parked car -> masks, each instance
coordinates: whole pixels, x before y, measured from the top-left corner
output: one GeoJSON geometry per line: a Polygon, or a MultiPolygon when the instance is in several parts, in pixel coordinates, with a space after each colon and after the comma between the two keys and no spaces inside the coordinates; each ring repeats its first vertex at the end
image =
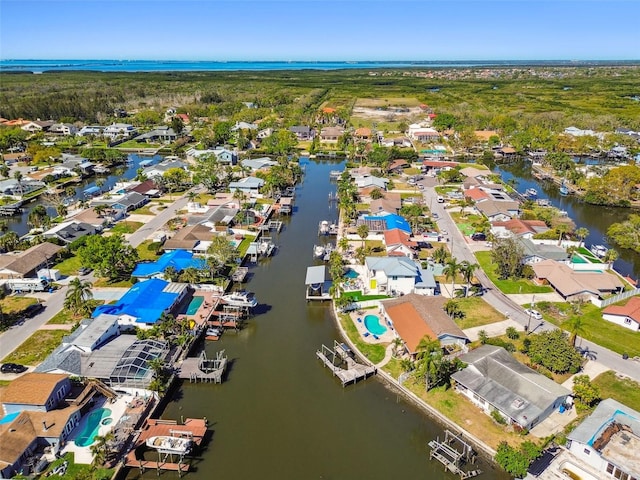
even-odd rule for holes
{"type": "Polygon", "coordinates": [[[524,312],[532,318],[538,320],[542,320],[542,318],[543,318],[541,313],[534,309],[526,309],[524,312]]]}
{"type": "Polygon", "coordinates": [[[28,368],[26,366],[14,363],[4,363],[0,368],[0,372],[3,373],[21,373],[25,372],[28,368]]]}
{"type": "Polygon", "coordinates": [[[78,274],[81,275],[85,275],[91,272],[92,270],[91,268],[87,267],[82,267],[78,269],[78,274]]]}
{"type": "Polygon", "coordinates": [[[40,303],[34,303],[36,304],[29,305],[23,312],[24,317],[28,318],[32,318],[33,317],[37,314],[44,310],[44,305],[40,303]]]}
{"type": "Polygon", "coordinates": [[[481,232],[476,232],[471,235],[471,239],[475,241],[485,241],[486,239],[486,234],[485,234],[481,232]]]}
{"type": "Polygon", "coordinates": [[[418,241],[417,243],[417,247],[421,249],[432,249],[433,247],[431,243],[422,241],[418,241]]]}

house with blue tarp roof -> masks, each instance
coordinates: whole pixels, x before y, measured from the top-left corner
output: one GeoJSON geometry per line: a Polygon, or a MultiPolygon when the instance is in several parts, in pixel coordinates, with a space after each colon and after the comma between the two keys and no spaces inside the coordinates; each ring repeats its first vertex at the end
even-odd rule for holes
{"type": "Polygon", "coordinates": [[[172,267],[179,272],[191,267],[199,269],[203,269],[207,268],[206,259],[199,257],[194,257],[193,253],[186,250],[178,249],[163,254],[158,260],[151,262],[142,262],[137,264],[132,274],[133,277],[142,278],[148,278],[161,277],[168,267],[172,267]]]}
{"type": "Polygon", "coordinates": [[[412,230],[410,225],[407,220],[403,217],[399,215],[395,214],[387,214],[389,215],[373,216],[364,216],[364,221],[383,221],[384,223],[385,230],[399,229],[406,232],[410,234],[412,230]]]}
{"type": "Polygon", "coordinates": [[[117,315],[119,325],[150,326],[156,323],[163,313],[170,314],[187,295],[189,291],[188,284],[167,282],[156,277],[134,284],[116,303],[98,306],[92,314],[92,319],[102,314],[117,315]]]}

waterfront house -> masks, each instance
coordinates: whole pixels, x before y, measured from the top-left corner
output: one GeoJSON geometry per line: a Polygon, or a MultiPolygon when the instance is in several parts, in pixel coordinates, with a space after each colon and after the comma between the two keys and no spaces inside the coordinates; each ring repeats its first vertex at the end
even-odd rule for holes
{"type": "Polygon", "coordinates": [[[67,375],[60,375],[37,373],[28,373],[10,382],[0,398],[5,414],[0,425],[0,478],[12,478],[20,473],[28,474],[36,461],[47,447],[53,455],[57,454],[73,429],[78,425],[81,415],[79,406],[65,401],[71,385],[67,375]]]}
{"type": "Polygon", "coordinates": [[[475,138],[480,142],[485,144],[489,142],[492,137],[497,137],[499,138],[498,132],[491,130],[475,130],[474,133],[475,138]]]}
{"type": "Polygon", "coordinates": [[[412,293],[393,299],[380,301],[381,307],[381,313],[388,322],[390,322],[398,336],[403,340],[405,348],[410,355],[415,355],[420,342],[425,336],[433,340],[438,340],[442,346],[457,346],[463,348],[470,341],[467,337],[443,309],[446,299],[439,296],[427,296],[412,293]]]}
{"type": "Polygon", "coordinates": [[[589,136],[593,136],[601,139],[605,138],[603,133],[599,133],[589,129],[581,129],[571,126],[564,129],[564,134],[575,137],[589,136]]]}
{"type": "Polygon", "coordinates": [[[385,192],[384,197],[377,199],[371,201],[369,209],[372,215],[380,215],[397,214],[402,206],[401,194],[394,192],[385,192]]]}
{"type": "Polygon", "coordinates": [[[136,184],[132,184],[131,186],[127,187],[127,191],[136,192],[147,197],[159,197],[163,188],[154,181],[150,179],[136,184]]]}
{"type": "Polygon", "coordinates": [[[493,222],[491,225],[491,233],[497,238],[518,237],[526,239],[530,239],[538,233],[543,233],[549,230],[545,222],[540,220],[531,220],[514,219],[504,222],[493,222]]]}
{"type": "Polygon", "coordinates": [[[31,133],[42,132],[48,132],[50,128],[55,122],[52,120],[43,121],[39,120],[34,121],[30,121],[20,127],[23,130],[31,133]]]}
{"type": "Polygon", "coordinates": [[[425,127],[411,128],[415,126],[413,125],[409,126],[408,137],[416,141],[425,143],[438,141],[440,138],[440,133],[434,129],[429,127],[425,127]]]}
{"type": "Polygon", "coordinates": [[[580,472],[586,470],[590,477],[581,476],[581,478],[617,479],[631,480],[640,478],[640,458],[637,454],[640,450],[640,412],[633,409],[613,399],[609,398],[601,401],[592,413],[577,426],[572,432],[567,435],[567,448],[570,455],[575,461],[570,463],[568,470],[575,470],[578,466],[580,472]]]}
{"type": "Polygon", "coordinates": [[[386,186],[389,182],[389,180],[385,178],[378,177],[371,175],[362,175],[354,178],[354,182],[358,189],[377,188],[382,190],[386,190],[386,186]]]}
{"type": "Polygon", "coordinates": [[[196,224],[184,227],[176,232],[173,236],[166,240],[162,247],[165,252],[179,249],[194,253],[196,252],[205,253],[214,236],[214,231],[209,227],[202,224],[196,224]]]}
{"type": "Polygon", "coordinates": [[[90,126],[83,126],[76,134],[79,136],[88,136],[93,135],[97,136],[102,135],[102,133],[105,127],[96,125],[92,125],[90,126]]]}
{"type": "Polygon", "coordinates": [[[177,133],[174,131],[172,127],[166,126],[158,126],[150,131],[143,134],[137,136],[135,139],[137,142],[158,143],[168,143],[175,142],[178,137],[177,133]]]}
{"type": "Polygon", "coordinates": [[[188,268],[195,268],[199,270],[204,270],[208,268],[205,258],[199,257],[194,257],[194,253],[181,249],[177,249],[165,253],[156,260],[148,262],[141,262],[137,264],[131,275],[132,276],[140,279],[149,278],[158,278],[163,277],[168,267],[174,268],[177,272],[181,272],[188,268]]]}
{"type": "Polygon", "coordinates": [[[64,123],[54,123],[49,129],[49,133],[59,135],[68,136],[77,134],[78,130],[76,126],[72,124],[64,123]]]}
{"type": "Polygon", "coordinates": [[[553,244],[539,243],[535,243],[530,239],[518,237],[515,242],[522,247],[523,253],[523,258],[522,262],[525,264],[532,265],[539,262],[550,259],[560,262],[567,262],[571,255],[563,248],[553,244]]]}
{"type": "Polygon", "coordinates": [[[431,295],[435,292],[436,284],[429,275],[429,270],[422,270],[418,264],[409,258],[402,256],[394,256],[392,257],[366,257],[365,262],[365,272],[364,276],[366,288],[369,290],[390,295],[405,295],[411,293],[418,293],[424,295],[431,295]]]}
{"type": "Polygon", "coordinates": [[[315,132],[311,127],[307,126],[293,126],[289,128],[290,132],[294,133],[299,141],[305,141],[312,140],[315,134],[315,132]]]}
{"type": "Polygon", "coordinates": [[[357,128],[354,132],[353,137],[355,140],[363,142],[367,142],[371,141],[372,137],[372,131],[370,128],[364,127],[360,127],[362,128],[357,128]]]}
{"type": "Polygon", "coordinates": [[[142,173],[146,178],[150,179],[154,179],[154,177],[161,177],[169,170],[175,168],[179,168],[188,171],[188,164],[180,160],[173,158],[170,159],[168,158],[157,164],[144,168],[142,173]]]}
{"type": "Polygon", "coordinates": [[[321,128],[320,137],[321,142],[328,143],[333,143],[333,144],[337,143],[339,138],[343,136],[345,131],[343,127],[326,127],[322,129],[321,128]]]}
{"type": "Polygon", "coordinates": [[[516,201],[501,199],[497,200],[494,198],[488,198],[484,200],[476,202],[475,208],[489,220],[489,222],[502,221],[507,221],[516,218],[520,215],[520,203],[516,201]]]}
{"type": "Polygon", "coordinates": [[[146,204],[149,200],[147,196],[134,191],[130,191],[125,193],[117,198],[111,198],[111,207],[115,209],[120,210],[127,212],[138,209],[146,204]]]}
{"type": "Polygon", "coordinates": [[[250,194],[257,194],[262,186],[264,186],[265,182],[263,179],[255,177],[246,177],[236,181],[229,183],[229,190],[232,192],[239,191],[250,194]]]}
{"type": "Polygon", "coordinates": [[[599,306],[600,300],[606,295],[621,291],[624,287],[621,281],[614,275],[607,272],[581,271],[576,271],[567,265],[553,260],[545,260],[532,265],[537,283],[550,285],[567,301],[587,300],[599,306]]]}
{"type": "Polygon", "coordinates": [[[62,241],[66,244],[70,244],[76,240],[87,235],[92,235],[98,233],[100,229],[90,224],[74,220],[70,220],[56,225],[42,234],[44,238],[56,238],[62,241]]]}
{"type": "Polygon", "coordinates": [[[86,223],[91,225],[99,231],[111,223],[116,222],[126,216],[125,210],[120,210],[110,209],[103,214],[99,214],[96,212],[94,206],[81,211],[69,219],[81,223],[86,223]]]}
{"type": "Polygon", "coordinates": [[[263,140],[269,137],[274,133],[274,129],[270,127],[268,127],[257,132],[255,138],[259,140],[263,140]]]}
{"type": "Polygon", "coordinates": [[[363,224],[367,225],[370,233],[381,233],[387,230],[397,229],[410,234],[412,230],[411,227],[404,217],[394,214],[390,214],[386,215],[378,215],[364,216],[357,219],[356,226],[363,224]]]}
{"type": "Polygon", "coordinates": [[[492,172],[488,169],[481,169],[474,167],[465,167],[460,170],[460,173],[466,177],[470,178],[481,179],[486,179],[492,172]]]}
{"type": "Polygon", "coordinates": [[[46,268],[55,263],[56,255],[64,248],[49,242],[43,242],[33,246],[26,250],[17,252],[12,252],[0,255],[0,279],[23,278],[31,278],[36,276],[37,271],[42,268],[46,268]]]}
{"type": "Polygon", "coordinates": [[[132,125],[123,123],[114,123],[102,129],[102,135],[114,139],[118,137],[128,138],[133,136],[137,132],[137,128],[132,125]]]}
{"type": "Polygon", "coordinates": [[[509,423],[523,430],[529,430],[542,421],[555,410],[565,403],[570,391],[547,377],[538,373],[517,361],[511,354],[501,347],[489,345],[483,345],[459,357],[461,361],[467,364],[466,368],[453,374],[451,378],[455,383],[455,390],[466,397],[486,414],[496,411],[509,423]]]}
{"type": "Polygon", "coordinates": [[[99,305],[94,311],[92,317],[94,318],[101,314],[117,315],[120,327],[127,327],[137,326],[141,328],[148,328],[152,326],[159,320],[163,313],[168,314],[174,313],[174,309],[189,295],[189,285],[182,283],[172,283],[156,278],[152,278],[135,284],[114,304],[99,305]]]}
{"type": "Polygon", "coordinates": [[[624,327],[634,331],[640,331],[640,297],[631,297],[625,305],[611,305],[602,310],[603,315],[603,319],[624,327]]]}
{"type": "Polygon", "coordinates": [[[47,186],[43,182],[35,180],[25,179],[19,181],[15,179],[0,180],[0,193],[4,196],[9,196],[19,198],[29,193],[47,186]]]}
{"type": "Polygon", "coordinates": [[[230,165],[237,165],[238,157],[236,152],[222,147],[218,147],[213,149],[200,150],[193,148],[186,150],[187,161],[196,161],[201,158],[211,155],[215,156],[219,163],[230,165]]]}

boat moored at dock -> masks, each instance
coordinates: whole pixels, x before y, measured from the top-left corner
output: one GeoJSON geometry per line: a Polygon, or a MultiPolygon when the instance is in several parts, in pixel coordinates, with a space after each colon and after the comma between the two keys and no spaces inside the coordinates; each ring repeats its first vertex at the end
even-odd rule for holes
{"type": "Polygon", "coordinates": [[[189,453],[192,447],[193,443],[190,438],[167,436],[156,436],[146,439],[146,446],[157,450],[161,453],[166,453],[182,455],[189,453]]]}
{"type": "Polygon", "coordinates": [[[227,294],[221,296],[221,299],[228,305],[247,308],[251,308],[256,307],[258,303],[253,292],[243,291],[234,291],[227,294]]]}

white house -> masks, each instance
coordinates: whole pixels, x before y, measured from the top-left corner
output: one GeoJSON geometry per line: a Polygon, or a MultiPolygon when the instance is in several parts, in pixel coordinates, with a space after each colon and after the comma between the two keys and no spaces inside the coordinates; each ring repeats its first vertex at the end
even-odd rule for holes
{"type": "Polygon", "coordinates": [[[366,284],[370,290],[374,290],[391,294],[408,294],[413,292],[416,284],[416,279],[420,278],[420,267],[412,260],[403,256],[397,257],[367,257],[365,260],[365,276],[366,284]]]}
{"type": "Polygon", "coordinates": [[[582,469],[591,470],[595,472],[594,478],[631,480],[640,478],[640,420],[640,413],[615,400],[609,398],[600,402],[594,411],[567,436],[567,447],[571,455],[576,458],[576,464],[582,469]]]}
{"type": "Polygon", "coordinates": [[[230,182],[229,186],[229,190],[232,192],[239,190],[246,193],[258,193],[260,188],[265,184],[264,180],[256,177],[246,177],[236,181],[230,182]]]}
{"type": "Polygon", "coordinates": [[[210,155],[214,155],[220,163],[232,165],[237,165],[238,156],[236,152],[227,149],[222,147],[218,147],[213,149],[200,150],[193,148],[186,150],[187,160],[192,161],[197,160],[204,156],[210,155]]]}
{"type": "Polygon", "coordinates": [[[96,125],[92,125],[94,126],[83,126],[77,133],[78,136],[101,135],[105,127],[96,125]]]}
{"type": "Polygon", "coordinates": [[[240,121],[241,122],[236,122],[236,123],[232,128],[231,126],[231,131],[246,130],[255,130],[259,129],[257,124],[240,121]]]}
{"type": "Polygon", "coordinates": [[[113,138],[120,137],[130,137],[138,131],[133,125],[121,123],[114,123],[104,128],[102,135],[113,138]]]}
{"type": "Polygon", "coordinates": [[[629,298],[629,300],[624,306],[616,305],[611,305],[603,309],[603,319],[632,330],[636,331],[640,331],[640,297],[636,297],[629,298]]]}
{"type": "Polygon", "coordinates": [[[386,186],[389,181],[388,179],[374,176],[370,175],[362,175],[364,176],[359,176],[354,179],[354,184],[355,182],[357,188],[361,188],[374,187],[379,188],[382,190],[386,190],[386,186]]]}

